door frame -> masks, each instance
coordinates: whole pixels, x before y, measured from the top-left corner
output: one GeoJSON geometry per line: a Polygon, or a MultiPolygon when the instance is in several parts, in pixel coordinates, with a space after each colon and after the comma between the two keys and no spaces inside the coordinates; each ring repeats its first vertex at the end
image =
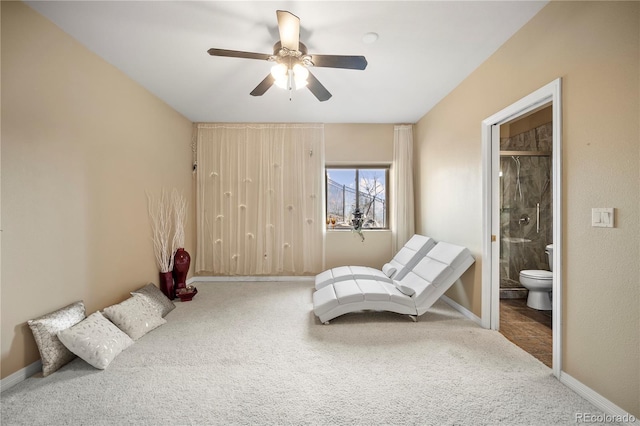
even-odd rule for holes
{"type": "Polygon", "coordinates": [[[562,255],[563,251],[562,202],[562,127],[561,78],[558,78],[509,106],[482,121],[483,207],[483,230],[482,295],[481,322],[483,327],[494,330],[499,330],[499,255],[500,243],[499,238],[491,236],[499,236],[499,133],[499,126],[529,113],[546,104],[552,104],[553,129],[552,134],[552,164],[553,242],[554,246],[553,255],[554,270],[552,292],[552,337],[553,343],[552,368],[554,376],[559,377],[561,371],[562,349],[562,282],[563,270],[562,255]]]}

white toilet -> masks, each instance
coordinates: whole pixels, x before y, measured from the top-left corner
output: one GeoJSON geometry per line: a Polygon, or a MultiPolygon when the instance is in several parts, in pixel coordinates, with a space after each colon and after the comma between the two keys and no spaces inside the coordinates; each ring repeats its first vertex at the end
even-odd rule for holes
{"type": "Polygon", "coordinates": [[[522,270],[519,275],[520,283],[529,290],[527,302],[527,306],[539,310],[552,310],[551,294],[553,279],[553,253],[553,244],[548,244],[545,251],[548,256],[550,271],[542,270],[522,270]]]}

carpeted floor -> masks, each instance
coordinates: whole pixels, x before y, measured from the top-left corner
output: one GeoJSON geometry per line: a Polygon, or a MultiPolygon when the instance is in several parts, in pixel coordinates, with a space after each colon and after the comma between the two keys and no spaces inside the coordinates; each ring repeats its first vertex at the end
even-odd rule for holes
{"type": "Polygon", "coordinates": [[[78,358],[48,378],[32,377],[1,394],[1,425],[291,425],[575,425],[576,413],[601,414],[594,406],[557,381],[546,366],[504,338],[500,333],[482,329],[440,301],[415,324],[407,317],[389,313],[371,312],[346,315],[323,326],[312,313],[311,282],[197,283],[199,294],[189,303],[176,302],[177,308],[167,316],[168,323],[146,335],[124,352],[104,371],[96,370],[78,358]]]}

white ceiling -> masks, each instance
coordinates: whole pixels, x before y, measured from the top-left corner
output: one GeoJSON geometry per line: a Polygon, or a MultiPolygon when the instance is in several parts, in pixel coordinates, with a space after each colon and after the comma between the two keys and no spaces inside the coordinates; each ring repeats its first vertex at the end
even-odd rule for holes
{"type": "Polygon", "coordinates": [[[287,1],[277,2],[255,1],[42,1],[26,1],[29,5],[97,54],[194,122],[313,122],[336,123],[414,123],[451,91],[546,4],[546,1],[287,1]],[[307,45],[310,54],[365,55],[369,66],[363,71],[314,67],[312,72],[334,96],[321,103],[306,89],[294,93],[290,102],[287,92],[274,86],[259,98],[248,94],[268,74],[272,64],[267,61],[211,56],[206,53],[211,47],[271,54],[278,38],[276,9],[287,10],[299,16],[301,21],[301,41],[307,45]],[[369,32],[379,33],[379,39],[373,44],[363,43],[362,36],[369,32]]]}

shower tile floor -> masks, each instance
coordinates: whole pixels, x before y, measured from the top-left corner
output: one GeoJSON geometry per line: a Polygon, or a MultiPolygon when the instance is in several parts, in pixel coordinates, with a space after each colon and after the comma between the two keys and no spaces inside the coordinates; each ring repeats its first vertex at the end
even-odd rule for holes
{"type": "Polygon", "coordinates": [[[530,308],[526,304],[526,299],[502,299],[500,302],[500,332],[509,340],[551,368],[552,364],[552,311],[540,311],[530,308]]]}

